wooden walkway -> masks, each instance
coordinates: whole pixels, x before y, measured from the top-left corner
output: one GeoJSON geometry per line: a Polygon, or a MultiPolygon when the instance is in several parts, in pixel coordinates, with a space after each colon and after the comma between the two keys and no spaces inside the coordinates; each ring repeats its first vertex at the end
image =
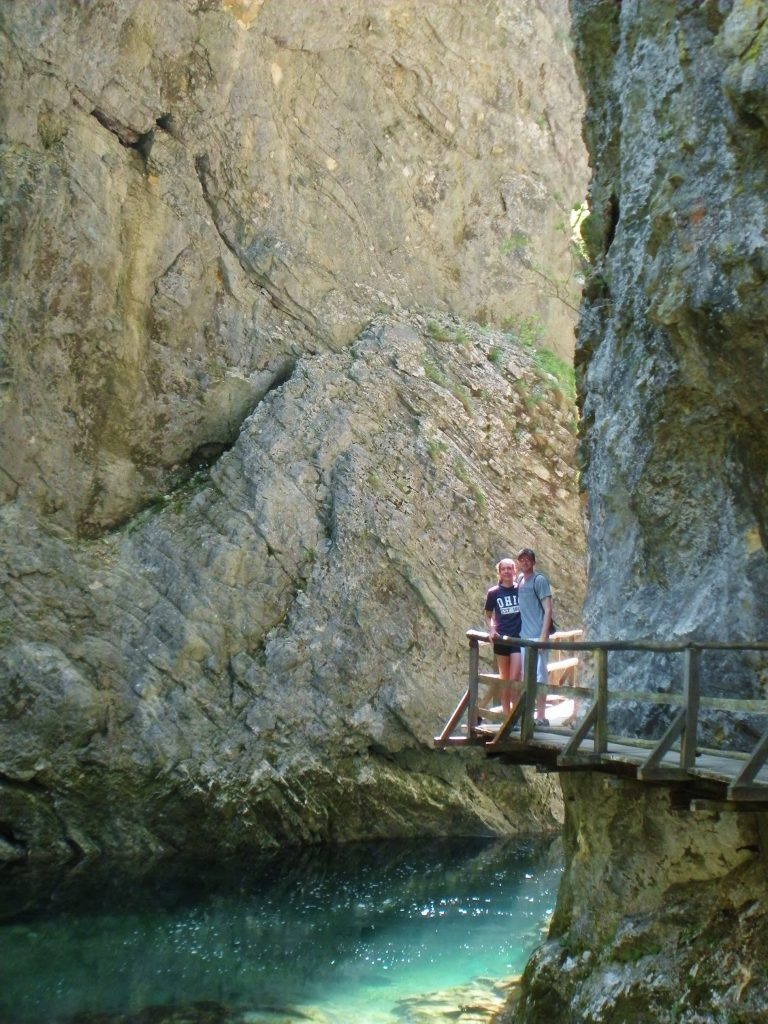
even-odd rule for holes
{"type": "Polygon", "coordinates": [[[438,748],[468,745],[483,746],[487,753],[514,763],[535,765],[542,771],[597,771],[673,787],[681,801],[694,808],[768,810],[768,727],[752,750],[704,749],[698,743],[701,709],[708,708],[734,715],[764,715],[768,726],[768,700],[740,700],[704,696],[701,691],[701,657],[703,651],[768,652],[768,643],[736,644],[711,643],[659,644],[640,642],[582,642],[581,631],[555,634],[548,643],[515,639],[507,642],[549,651],[547,684],[536,683],[536,658],[528,658],[520,695],[507,718],[492,700],[500,678],[493,672],[482,672],[480,649],[491,645],[485,631],[468,630],[469,645],[468,687],[440,735],[433,739],[438,748]],[[682,685],[679,692],[620,691],[609,687],[608,651],[625,651],[682,655],[682,685]],[[670,723],[661,738],[651,740],[636,736],[608,734],[609,709],[629,700],[669,706],[670,723]],[[534,704],[546,693],[548,726],[538,726],[534,720],[534,704]],[[594,665],[592,677],[582,683],[583,654],[590,651],[594,665]],[[486,684],[488,692],[481,698],[479,685],[486,684]]]}

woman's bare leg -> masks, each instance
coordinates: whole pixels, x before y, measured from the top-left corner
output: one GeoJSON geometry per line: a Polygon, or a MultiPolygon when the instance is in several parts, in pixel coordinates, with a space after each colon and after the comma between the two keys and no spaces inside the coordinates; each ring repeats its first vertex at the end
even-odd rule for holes
{"type": "Polygon", "coordinates": [[[497,670],[501,680],[500,693],[502,708],[505,715],[508,715],[511,707],[511,691],[508,685],[510,677],[510,664],[512,655],[496,655],[497,670]]]}
{"type": "Polygon", "coordinates": [[[506,688],[506,699],[502,692],[502,705],[507,715],[519,701],[522,691],[521,683],[522,679],[522,661],[520,652],[512,652],[509,657],[508,673],[507,677],[511,685],[506,688]]]}

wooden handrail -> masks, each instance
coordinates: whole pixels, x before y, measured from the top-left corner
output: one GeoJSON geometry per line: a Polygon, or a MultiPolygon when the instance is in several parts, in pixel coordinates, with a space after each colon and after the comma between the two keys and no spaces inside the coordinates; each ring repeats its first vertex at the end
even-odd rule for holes
{"type": "MultiPolygon", "coordinates": [[[[731,642],[689,641],[673,643],[650,641],[591,640],[587,641],[553,640],[544,641],[507,637],[503,637],[493,641],[518,646],[530,646],[539,649],[592,650],[653,652],[660,653],[669,653],[682,652],[688,649],[735,651],[768,651],[768,641],[740,642],[731,642]]],[[[481,630],[471,629],[466,632],[466,636],[486,643],[490,642],[488,632],[481,630]]]]}
{"type": "MultiPolygon", "coordinates": [[[[568,630],[553,635],[546,641],[507,637],[494,638],[494,643],[557,652],[592,652],[595,657],[595,687],[565,685],[552,687],[562,697],[591,698],[592,702],[584,717],[575,728],[563,753],[564,758],[585,757],[578,747],[593,729],[594,754],[587,756],[598,759],[607,752],[609,743],[623,740],[608,734],[608,701],[635,701],[679,707],[661,740],[646,741],[625,736],[626,742],[646,745],[651,751],[639,770],[642,778],[683,777],[696,766],[700,710],[704,708],[768,714],[768,700],[709,697],[701,695],[701,656],[704,651],[768,652],[768,641],[730,642],[693,640],[684,642],[578,640],[573,638],[583,635],[581,630],[568,630]],[[608,679],[608,658],[609,652],[684,654],[683,693],[610,690],[608,679]],[[679,748],[679,760],[677,768],[671,767],[668,755],[679,748]]],[[[479,646],[492,642],[486,630],[470,629],[466,634],[471,648],[467,691],[436,742],[440,746],[465,742],[485,742],[487,735],[478,737],[478,690],[481,679],[494,680],[498,677],[479,672],[479,646]],[[467,714],[466,739],[451,735],[465,710],[467,714]]],[[[521,743],[529,743],[534,739],[536,697],[549,691],[547,684],[537,684],[538,657],[526,658],[522,695],[494,738],[491,747],[498,749],[519,720],[521,743]]],[[[747,760],[747,764],[731,786],[734,798],[752,792],[757,775],[768,761],[768,729],[751,753],[722,751],[747,760]]],[[[547,663],[553,675],[558,672],[558,660],[547,663]]],[[[564,668],[574,668],[572,657],[564,668]]]]}

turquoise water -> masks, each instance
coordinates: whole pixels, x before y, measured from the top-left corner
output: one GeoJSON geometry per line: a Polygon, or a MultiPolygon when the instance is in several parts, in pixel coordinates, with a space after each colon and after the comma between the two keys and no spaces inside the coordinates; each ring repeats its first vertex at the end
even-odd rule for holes
{"type": "Polygon", "coordinates": [[[403,1001],[463,985],[492,986],[494,981],[520,973],[552,910],[561,867],[553,850],[508,841],[432,840],[420,843],[394,842],[286,852],[240,864],[166,867],[145,875],[123,876],[84,870],[59,878],[39,878],[26,872],[0,873],[0,1020],[4,1024],[204,1022],[208,1024],[309,1021],[360,1024],[381,1024],[412,1019],[403,1009],[403,1001]]]}

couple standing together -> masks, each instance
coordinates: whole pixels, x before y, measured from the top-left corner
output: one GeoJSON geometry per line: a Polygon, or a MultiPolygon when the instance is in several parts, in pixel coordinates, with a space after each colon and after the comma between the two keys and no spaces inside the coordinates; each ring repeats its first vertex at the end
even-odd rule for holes
{"type": "MultiPolygon", "coordinates": [[[[499,675],[502,681],[501,700],[505,715],[509,714],[515,693],[519,695],[522,676],[521,647],[498,644],[496,639],[505,636],[544,641],[548,640],[553,620],[551,587],[547,577],[535,570],[535,552],[529,548],[522,548],[517,555],[517,559],[504,558],[496,565],[499,584],[486,591],[485,618],[490,639],[493,643],[499,675]]],[[[546,707],[546,695],[542,695],[536,701],[536,724],[548,725],[545,715],[546,707]]],[[[540,651],[537,669],[537,682],[544,683],[547,678],[546,661],[548,652],[540,651]]],[[[526,648],[524,654],[534,656],[534,649],[526,648]]]]}

